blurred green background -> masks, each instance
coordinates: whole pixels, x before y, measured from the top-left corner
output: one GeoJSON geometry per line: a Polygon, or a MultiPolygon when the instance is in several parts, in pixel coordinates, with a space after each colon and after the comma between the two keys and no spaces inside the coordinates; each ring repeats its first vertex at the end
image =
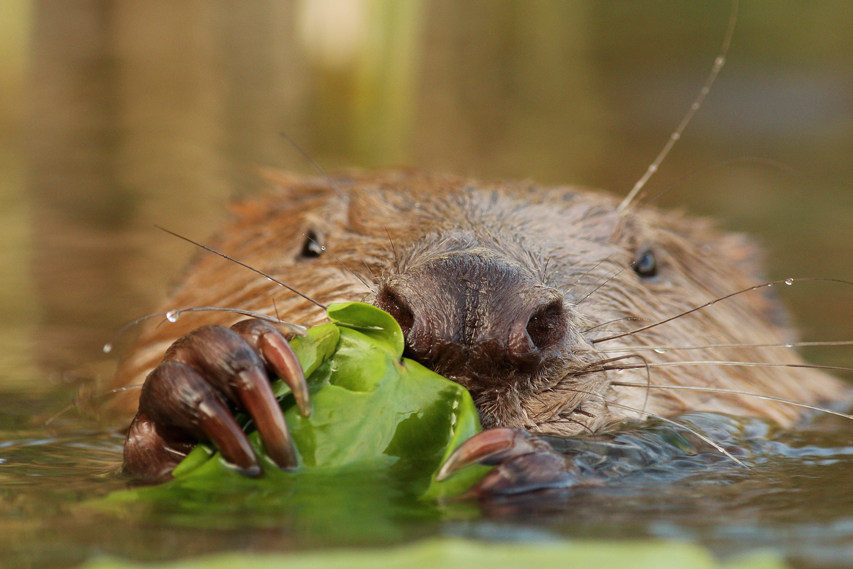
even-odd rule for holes
{"type": "MultiPolygon", "coordinates": [[[[261,165],[314,174],[304,159],[280,134],[286,132],[326,169],[405,165],[484,178],[526,178],[549,184],[580,184],[626,194],[667,140],[705,80],[724,36],[730,9],[728,1],[353,0],[132,2],[4,0],[0,12],[0,203],[0,388],[36,390],[74,381],[74,371],[104,359],[99,348],[122,323],[147,312],[193,249],[153,228],[154,223],[202,240],[221,222],[228,197],[259,191],[254,169],[261,165]]],[[[834,0],[817,3],[743,1],[728,61],[703,108],[646,190],[652,195],[668,189],[658,203],[720,218],[725,226],[754,234],[768,248],[769,277],[811,276],[853,279],[853,2],[834,0]],[[745,158],[768,159],[786,165],[780,168],[745,158]]],[[[783,291],[808,339],[853,339],[853,287],[803,283],[783,291]]],[[[823,363],[850,364],[849,349],[812,354],[823,363]]]]}

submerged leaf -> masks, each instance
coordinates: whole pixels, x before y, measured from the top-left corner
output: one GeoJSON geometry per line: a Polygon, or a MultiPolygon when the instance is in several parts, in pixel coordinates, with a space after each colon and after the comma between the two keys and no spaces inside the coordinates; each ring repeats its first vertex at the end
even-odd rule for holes
{"type": "MultiPolygon", "coordinates": [[[[389,548],[339,550],[297,553],[228,553],[165,563],[158,566],[164,569],[227,569],[250,566],[256,569],[287,567],[291,569],[395,569],[399,568],[414,569],[436,567],[470,569],[499,569],[519,567],[558,568],[569,566],[607,568],[656,569],[662,567],[677,567],[681,569],[783,569],[789,565],[773,553],[759,553],[719,563],[705,548],[695,544],[654,541],[597,540],[554,541],[547,543],[517,543],[483,542],[453,538],[438,538],[417,543],[389,548]]],[[[86,566],[86,569],[133,569],[151,566],[120,560],[102,560],[86,566]]]]}

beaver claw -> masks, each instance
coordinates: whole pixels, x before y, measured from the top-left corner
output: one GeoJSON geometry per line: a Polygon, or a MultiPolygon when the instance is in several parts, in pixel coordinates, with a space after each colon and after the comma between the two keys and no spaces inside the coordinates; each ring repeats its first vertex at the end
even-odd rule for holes
{"type": "Polygon", "coordinates": [[[232,408],[248,412],[256,425],[265,449],[275,464],[286,470],[298,466],[297,454],[280,409],[270,385],[269,376],[278,376],[291,388],[300,412],[307,417],[310,413],[308,390],[303,372],[285,337],[270,323],[260,320],[246,320],[227,328],[220,326],[204,326],[177,340],[167,351],[161,364],[150,373],[143,384],[138,412],[131,425],[125,442],[123,471],[130,475],[152,481],[168,479],[173,469],[199,440],[213,441],[225,459],[247,476],[261,475],[261,467],[244,433],[234,419],[232,408]]]}
{"type": "Polygon", "coordinates": [[[468,496],[477,497],[505,494],[514,494],[549,488],[563,488],[574,485],[579,481],[580,475],[575,465],[544,440],[522,429],[492,428],[481,432],[467,440],[454,451],[440,469],[436,476],[438,482],[447,479],[455,472],[472,464],[498,465],[468,491],[468,496]]]}

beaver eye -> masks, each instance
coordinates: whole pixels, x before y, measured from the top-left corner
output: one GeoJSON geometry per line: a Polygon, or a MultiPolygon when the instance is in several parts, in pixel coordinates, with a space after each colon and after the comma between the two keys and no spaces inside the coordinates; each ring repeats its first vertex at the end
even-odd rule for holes
{"type": "Polygon", "coordinates": [[[639,276],[643,278],[650,278],[656,276],[658,271],[658,268],[655,256],[653,251],[646,249],[640,253],[632,265],[632,267],[639,276]]]}
{"type": "Polygon", "coordinates": [[[321,242],[319,236],[312,230],[308,230],[305,235],[305,240],[299,254],[300,258],[318,258],[325,250],[325,248],[321,242]]]}

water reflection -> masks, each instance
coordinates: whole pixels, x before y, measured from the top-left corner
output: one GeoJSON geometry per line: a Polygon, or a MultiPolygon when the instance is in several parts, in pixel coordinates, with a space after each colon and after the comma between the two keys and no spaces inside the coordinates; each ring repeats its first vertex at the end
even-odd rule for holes
{"type": "MultiPolygon", "coordinates": [[[[221,0],[202,9],[170,4],[141,6],[92,2],[33,5],[32,26],[21,16],[16,45],[33,45],[27,60],[9,58],[18,71],[10,92],[18,94],[10,136],[9,171],[20,175],[0,185],[6,200],[2,242],[13,244],[1,260],[5,286],[0,291],[7,327],[1,333],[35,361],[62,370],[93,360],[108,333],[150,306],[193,249],[151,228],[156,223],[202,241],[222,219],[228,196],[258,189],[257,165],[314,173],[280,133],[284,131],[327,169],[407,164],[430,170],[593,186],[624,193],[631,188],[670,135],[707,74],[724,33],[729,6],[675,1],[650,6],[589,2],[488,3],[439,1],[354,3],[344,31],[325,2],[257,2],[250,8],[221,0]],[[27,121],[19,111],[25,104],[31,109],[27,121]],[[36,347],[20,340],[34,336],[36,347]]],[[[745,2],[727,65],[706,103],[647,189],[665,205],[688,205],[762,237],[770,249],[771,276],[853,276],[845,258],[853,257],[851,166],[853,112],[847,26],[852,17],[848,3],[838,0],[811,11],[794,4],[770,7],[745,2]]],[[[841,338],[848,332],[853,306],[840,288],[813,286],[787,292],[810,337],[841,338]]],[[[21,368],[17,359],[5,369],[21,368]]]]}
{"type": "Polygon", "coordinates": [[[687,431],[666,424],[628,430],[613,437],[563,442],[564,451],[572,454],[588,478],[573,488],[472,502],[422,503],[383,477],[367,473],[340,480],[282,490],[283,495],[253,494],[249,485],[229,491],[177,490],[175,496],[103,500],[107,493],[125,489],[127,482],[116,474],[121,450],[121,436],[88,430],[69,418],[55,433],[27,426],[29,413],[42,413],[43,402],[5,399],[18,411],[16,421],[7,421],[0,436],[2,496],[0,552],[6,567],[68,566],[104,552],[140,560],[163,560],[219,551],[291,551],[333,547],[396,544],[439,534],[503,541],[550,541],[563,538],[629,539],[654,537],[702,543],[723,558],[764,547],[808,563],[845,558],[853,532],[849,493],[844,492],[853,463],[853,443],[840,441],[850,425],[837,418],[820,418],[797,432],[783,432],[762,421],[740,421],[710,413],[681,417],[682,422],[711,436],[750,468],[742,468],[687,431]]]}
{"type": "MultiPolygon", "coordinates": [[[[325,167],[401,164],[484,177],[528,178],[548,183],[576,183],[624,192],[633,185],[668,137],[706,75],[725,28],[729,5],[669,0],[657,3],[421,1],[395,13],[394,2],[362,3],[361,22],[377,23],[380,50],[350,52],[347,67],[315,55],[308,2],[205,3],[10,2],[0,37],[3,95],[0,108],[0,345],[0,481],[2,485],[0,556],[5,566],[68,566],[104,552],[160,560],[224,549],[318,548],[343,543],[334,527],[303,530],[285,514],[256,525],[195,528],[140,515],[118,517],[80,508],[79,504],[125,485],[115,474],[120,458],[120,437],[67,414],[51,429],[43,422],[75,397],[76,378],[97,379],[111,372],[96,365],[101,347],[121,324],[145,312],[193,250],[151,229],[154,222],[202,240],[225,214],[222,205],[231,194],[255,191],[255,164],[314,173],[280,135],[283,129],[325,167]]],[[[850,1],[834,0],[820,5],[744,2],[727,66],[698,117],[650,185],[652,196],[666,190],[660,202],[722,217],[727,226],[757,234],[769,249],[770,276],[853,277],[853,191],[853,94],[850,1]],[[728,162],[750,156],[774,159],[800,173],[752,162],[728,162]]],[[[700,541],[720,552],[770,546],[808,564],[851,561],[850,425],[838,419],[822,419],[799,433],[766,432],[749,476],[717,456],[675,484],[660,484],[638,472],[632,483],[488,504],[471,520],[469,510],[396,515],[399,532],[369,539],[374,545],[446,532],[496,539],[656,536],[700,541]]],[[[808,339],[850,339],[853,293],[839,286],[782,286],[808,339]]],[[[849,351],[813,352],[820,363],[850,365],[849,351]]]]}

